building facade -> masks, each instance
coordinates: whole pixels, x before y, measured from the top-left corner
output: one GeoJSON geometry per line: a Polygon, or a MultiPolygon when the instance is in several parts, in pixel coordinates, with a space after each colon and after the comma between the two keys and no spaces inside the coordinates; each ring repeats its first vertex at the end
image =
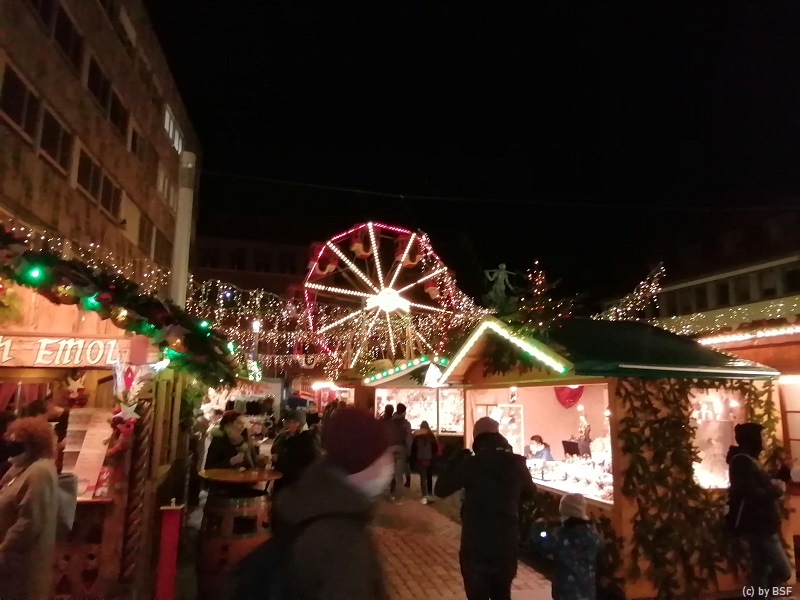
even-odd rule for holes
{"type": "MultiPolygon", "coordinates": [[[[200,154],[198,142],[141,0],[6,0],[0,4],[0,221],[14,223],[65,247],[63,251],[91,262],[102,262],[144,284],[149,291],[165,292],[173,257],[179,201],[179,187],[196,186],[181,180],[181,158],[200,154]]],[[[192,159],[190,177],[196,181],[196,159],[192,159]]]]}
{"type": "Polygon", "coordinates": [[[260,289],[279,295],[286,295],[291,287],[301,284],[306,274],[309,257],[309,247],[305,246],[202,236],[198,236],[195,246],[195,257],[192,271],[194,281],[199,282],[216,280],[247,290],[260,289]]]}

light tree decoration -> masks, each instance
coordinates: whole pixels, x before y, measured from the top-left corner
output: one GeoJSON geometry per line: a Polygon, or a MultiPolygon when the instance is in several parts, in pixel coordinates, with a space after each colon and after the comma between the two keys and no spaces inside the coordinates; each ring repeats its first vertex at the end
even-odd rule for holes
{"type": "Polygon", "coordinates": [[[592,317],[593,319],[614,321],[627,320],[637,320],[650,303],[656,301],[656,297],[661,290],[661,281],[666,273],[662,262],[641,282],[637,286],[633,292],[625,296],[615,305],[592,317]]]}

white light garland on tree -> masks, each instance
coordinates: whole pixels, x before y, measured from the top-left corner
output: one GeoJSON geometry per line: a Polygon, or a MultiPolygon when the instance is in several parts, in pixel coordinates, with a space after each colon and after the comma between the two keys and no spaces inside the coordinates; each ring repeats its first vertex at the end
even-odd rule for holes
{"type": "Polygon", "coordinates": [[[651,302],[657,303],[657,296],[661,290],[661,281],[665,274],[664,263],[660,263],[643,281],[639,283],[633,292],[625,296],[615,305],[592,317],[597,320],[617,321],[622,320],[638,320],[644,311],[651,302]]]}

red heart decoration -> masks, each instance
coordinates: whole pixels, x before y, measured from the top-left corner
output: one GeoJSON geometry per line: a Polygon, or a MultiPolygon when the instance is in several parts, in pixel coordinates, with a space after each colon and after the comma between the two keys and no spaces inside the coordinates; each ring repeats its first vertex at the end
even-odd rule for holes
{"type": "Polygon", "coordinates": [[[583,386],[570,387],[565,386],[554,387],[556,397],[559,403],[565,408],[572,408],[581,398],[584,390],[583,386]]]}

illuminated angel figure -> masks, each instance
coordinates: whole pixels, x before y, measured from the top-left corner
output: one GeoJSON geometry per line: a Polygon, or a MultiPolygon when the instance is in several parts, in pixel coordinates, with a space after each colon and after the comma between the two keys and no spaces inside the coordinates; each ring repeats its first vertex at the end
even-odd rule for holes
{"type": "Polygon", "coordinates": [[[438,339],[452,322],[455,314],[454,298],[455,292],[446,267],[433,250],[426,236],[403,228],[370,222],[358,225],[333,237],[326,242],[312,245],[308,272],[304,284],[307,325],[328,350],[344,360],[342,366],[346,369],[378,360],[389,360],[396,364],[436,353],[438,339]],[[335,308],[335,317],[321,319],[316,297],[335,308]]]}

